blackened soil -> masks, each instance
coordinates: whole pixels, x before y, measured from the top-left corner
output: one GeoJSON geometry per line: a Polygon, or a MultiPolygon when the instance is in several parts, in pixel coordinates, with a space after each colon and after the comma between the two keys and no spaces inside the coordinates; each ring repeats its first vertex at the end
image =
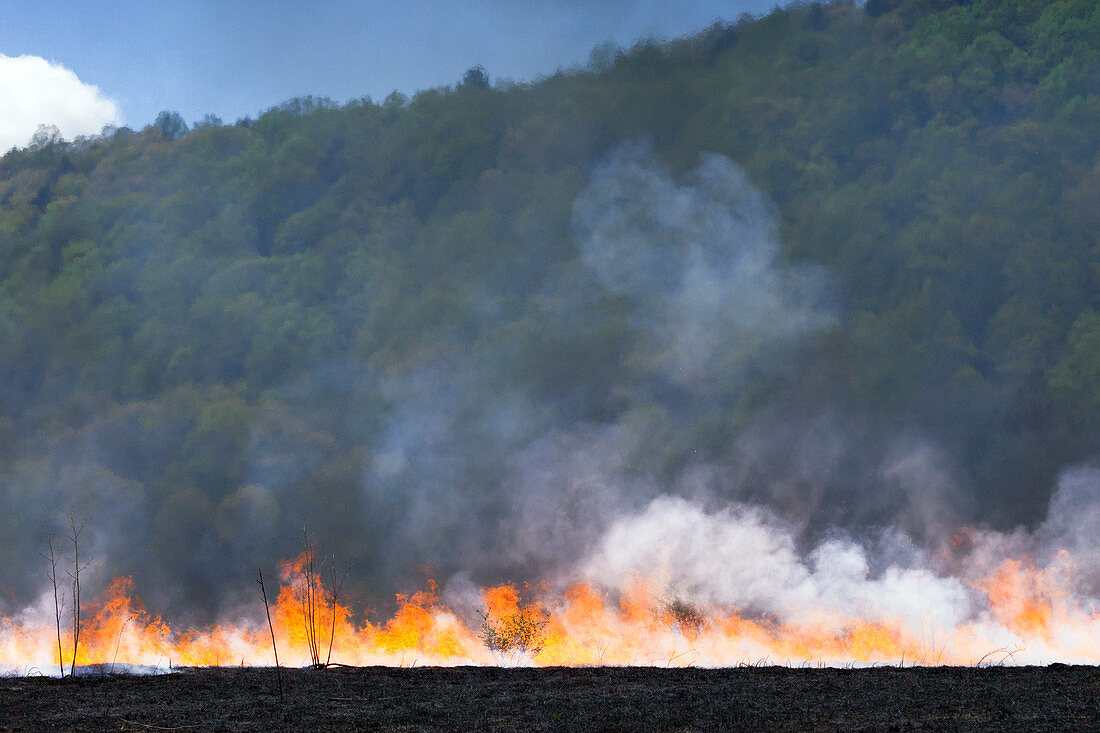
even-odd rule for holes
{"type": "Polygon", "coordinates": [[[1100,730],[1100,667],[1054,665],[1045,667],[813,669],[762,667],[723,669],[581,668],[345,668],[282,670],[282,694],[275,670],[259,668],[192,669],[160,676],[107,675],[59,679],[39,677],[0,677],[0,731],[76,730],[181,731],[336,730],[409,731],[449,729],[499,731],[556,730],[982,730],[1100,730]]]}

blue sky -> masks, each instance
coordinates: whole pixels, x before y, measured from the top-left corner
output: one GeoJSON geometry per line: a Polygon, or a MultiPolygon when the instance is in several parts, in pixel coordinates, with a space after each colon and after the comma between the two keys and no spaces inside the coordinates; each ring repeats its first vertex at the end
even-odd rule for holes
{"type": "Polygon", "coordinates": [[[457,82],[467,68],[481,63],[493,79],[529,80],[584,61],[593,47],[607,40],[626,46],[645,36],[673,37],[699,30],[719,18],[734,21],[741,13],[763,14],[776,4],[774,0],[686,0],[682,2],[577,0],[473,0],[461,3],[414,0],[395,2],[335,0],[235,0],[116,0],[112,2],[44,2],[40,0],[0,0],[0,56],[38,56],[73,71],[82,83],[97,86],[102,96],[117,103],[118,121],[134,127],[145,126],[163,109],[177,110],[190,122],[212,112],[227,121],[254,115],[293,96],[327,96],[339,102],[367,95],[379,100],[395,89],[405,93],[457,82]]]}

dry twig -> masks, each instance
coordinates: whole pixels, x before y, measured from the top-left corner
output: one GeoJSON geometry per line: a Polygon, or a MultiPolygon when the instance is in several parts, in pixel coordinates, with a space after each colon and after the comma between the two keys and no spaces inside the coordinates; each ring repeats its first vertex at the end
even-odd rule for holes
{"type": "Polygon", "coordinates": [[[281,700],[283,695],[283,685],[281,675],[281,669],[278,658],[276,641],[270,611],[269,603],[262,575],[262,570],[258,570],[258,577],[257,581],[260,585],[270,630],[272,640],[279,687],[279,695],[281,700]]]}
{"type": "Polygon", "coordinates": [[[61,619],[64,602],[60,597],[57,576],[57,553],[52,540],[52,533],[47,533],[46,539],[49,550],[49,555],[42,554],[41,556],[49,561],[50,567],[46,577],[51,581],[53,592],[58,650],[60,675],[64,678],[64,665],[61,635],[61,619]]]}

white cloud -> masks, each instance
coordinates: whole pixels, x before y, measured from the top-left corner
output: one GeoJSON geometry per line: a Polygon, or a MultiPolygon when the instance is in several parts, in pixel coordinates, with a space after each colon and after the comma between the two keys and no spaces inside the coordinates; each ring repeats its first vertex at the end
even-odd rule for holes
{"type": "Polygon", "coordinates": [[[33,56],[10,57],[0,54],[0,154],[15,146],[26,146],[40,124],[57,126],[65,139],[98,133],[104,125],[121,123],[121,117],[117,103],[103,95],[96,86],[84,83],[70,70],[61,65],[33,56]]]}

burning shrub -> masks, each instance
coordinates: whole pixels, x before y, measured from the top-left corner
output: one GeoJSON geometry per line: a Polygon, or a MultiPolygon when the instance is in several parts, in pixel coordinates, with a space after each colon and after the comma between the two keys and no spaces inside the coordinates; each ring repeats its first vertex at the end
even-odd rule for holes
{"type": "Polygon", "coordinates": [[[479,612],[483,621],[479,636],[490,650],[507,654],[520,652],[534,658],[542,651],[545,641],[549,614],[536,604],[520,605],[518,592],[510,584],[487,590],[485,598],[489,610],[479,612]]]}
{"type": "Polygon", "coordinates": [[[672,624],[676,624],[685,636],[693,636],[699,633],[706,625],[705,619],[700,610],[691,604],[678,598],[673,598],[662,602],[659,610],[659,614],[663,621],[672,624]]]}
{"type": "Polygon", "coordinates": [[[548,615],[540,609],[528,607],[500,619],[493,619],[488,612],[482,614],[483,623],[479,636],[491,650],[505,653],[520,652],[535,657],[541,652],[545,638],[545,629],[549,620],[548,615]]]}

